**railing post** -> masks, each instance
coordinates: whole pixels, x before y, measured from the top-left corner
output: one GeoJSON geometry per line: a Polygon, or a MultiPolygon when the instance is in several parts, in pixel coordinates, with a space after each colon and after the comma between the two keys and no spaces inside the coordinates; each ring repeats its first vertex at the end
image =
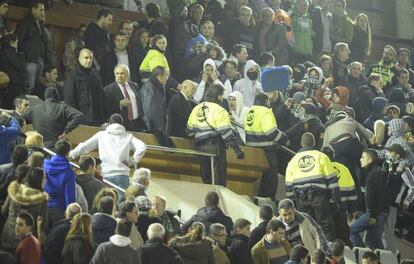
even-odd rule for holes
{"type": "Polygon", "coordinates": [[[214,156],[212,156],[210,157],[211,165],[210,163],[211,167],[211,173],[212,181],[212,185],[215,186],[215,176],[214,161],[214,156]]]}

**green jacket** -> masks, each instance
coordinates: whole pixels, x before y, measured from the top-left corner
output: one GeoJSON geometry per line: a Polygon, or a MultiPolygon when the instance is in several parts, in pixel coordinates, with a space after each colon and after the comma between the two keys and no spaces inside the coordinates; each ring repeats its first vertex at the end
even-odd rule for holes
{"type": "Polygon", "coordinates": [[[312,21],[311,17],[307,14],[303,16],[298,15],[294,9],[291,15],[292,25],[292,29],[294,37],[294,44],[292,48],[292,52],[299,54],[312,56],[313,47],[312,34],[312,21]]]}

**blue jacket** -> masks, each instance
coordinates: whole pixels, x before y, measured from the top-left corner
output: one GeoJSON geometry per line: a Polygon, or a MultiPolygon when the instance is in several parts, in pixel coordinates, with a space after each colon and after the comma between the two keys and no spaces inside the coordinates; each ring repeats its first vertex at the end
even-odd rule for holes
{"type": "Polygon", "coordinates": [[[374,130],[374,124],[377,120],[382,119],[383,115],[384,109],[387,105],[388,104],[388,100],[386,98],[382,97],[375,97],[372,103],[372,110],[371,114],[365,121],[363,125],[367,128],[372,131],[374,130]]]}
{"type": "Polygon", "coordinates": [[[66,157],[60,155],[56,155],[49,159],[44,160],[44,168],[46,175],[47,179],[45,187],[45,191],[49,194],[48,208],[59,208],[65,210],[68,205],[76,201],[75,180],[75,174],[72,169],[70,164],[66,157]]]}
{"type": "Polygon", "coordinates": [[[9,163],[10,161],[10,154],[9,143],[20,135],[20,128],[19,124],[17,120],[13,118],[11,118],[9,122],[9,126],[7,127],[3,125],[0,125],[0,165],[2,164],[9,163]]]}

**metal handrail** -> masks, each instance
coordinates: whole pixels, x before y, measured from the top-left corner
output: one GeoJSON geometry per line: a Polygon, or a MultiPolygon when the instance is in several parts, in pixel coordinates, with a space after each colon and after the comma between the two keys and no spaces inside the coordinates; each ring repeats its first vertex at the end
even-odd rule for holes
{"type": "Polygon", "coordinates": [[[215,154],[209,153],[192,150],[176,148],[172,148],[159,146],[153,145],[147,145],[147,149],[150,150],[160,151],[167,152],[184,154],[191,155],[203,156],[214,157],[217,155],[215,154]]]}

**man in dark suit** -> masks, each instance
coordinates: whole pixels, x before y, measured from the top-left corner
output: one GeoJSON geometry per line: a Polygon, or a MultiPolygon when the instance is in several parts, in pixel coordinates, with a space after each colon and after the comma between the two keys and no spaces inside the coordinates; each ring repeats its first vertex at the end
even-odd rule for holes
{"type": "Polygon", "coordinates": [[[138,85],[134,82],[128,81],[129,77],[129,69],[127,65],[119,64],[114,68],[115,81],[106,86],[104,89],[110,114],[118,113],[124,118],[124,125],[127,130],[134,131],[144,131],[145,127],[143,119],[144,114],[138,85]]]}
{"type": "Polygon", "coordinates": [[[172,97],[170,100],[167,111],[167,131],[168,135],[172,136],[181,137],[187,137],[185,130],[189,115],[190,115],[195,103],[191,101],[192,97],[196,90],[196,86],[194,82],[190,80],[184,80],[181,85],[178,86],[179,91],[174,95],[172,97]]]}
{"type": "Polygon", "coordinates": [[[28,99],[27,100],[26,96],[22,95],[15,98],[13,102],[14,107],[14,111],[9,114],[14,118],[23,117],[24,113],[28,111],[30,107],[30,105],[28,99]]]}
{"type": "Polygon", "coordinates": [[[119,32],[115,35],[114,42],[114,49],[106,53],[102,60],[101,68],[100,72],[102,81],[104,86],[108,85],[114,81],[114,76],[113,74],[115,66],[119,64],[123,64],[128,66],[130,70],[129,79],[134,82],[139,83],[139,75],[138,71],[139,67],[137,59],[137,56],[134,56],[134,52],[130,49],[127,48],[129,40],[127,35],[123,32],[119,32]]]}

